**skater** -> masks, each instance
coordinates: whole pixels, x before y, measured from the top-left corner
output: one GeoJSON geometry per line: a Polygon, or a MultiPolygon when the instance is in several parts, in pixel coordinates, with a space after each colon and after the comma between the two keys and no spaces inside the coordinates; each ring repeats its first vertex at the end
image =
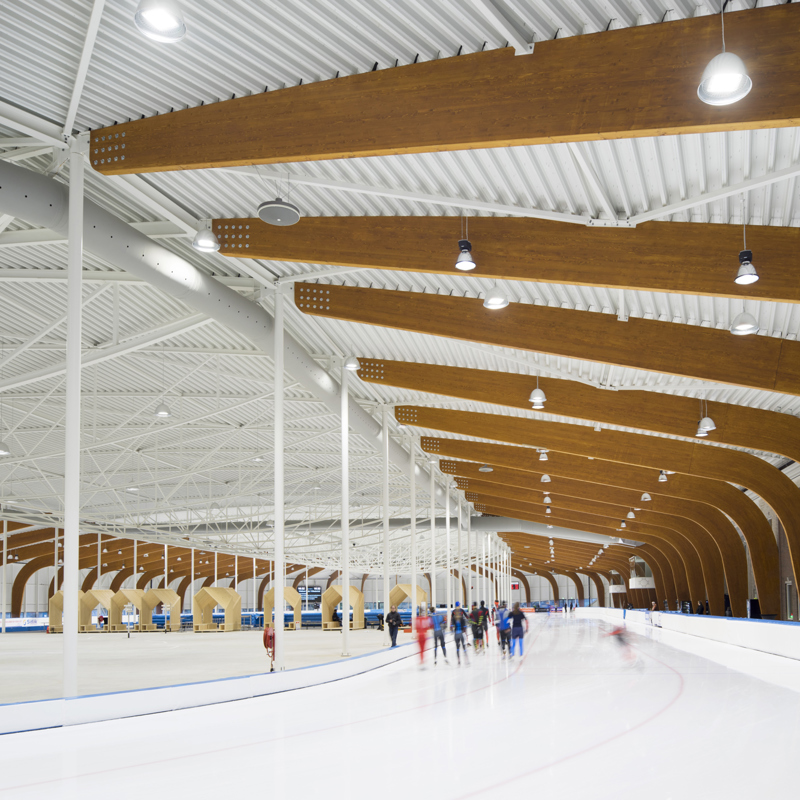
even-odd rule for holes
{"type": "Polygon", "coordinates": [[[436,608],[432,608],[429,618],[433,635],[434,647],[434,666],[437,662],[438,648],[440,645],[445,663],[449,664],[446,655],[445,643],[443,626],[444,622],[443,616],[436,608]]]}
{"type": "Polygon", "coordinates": [[[457,656],[458,663],[459,667],[461,663],[461,649],[464,650],[465,663],[469,663],[468,661],[466,647],[466,632],[468,621],[467,615],[464,612],[459,601],[456,601],[454,609],[451,616],[451,623],[450,628],[453,633],[457,656]]]}
{"type": "Polygon", "coordinates": [[[430,620],[424,613],[416,618],[416,632],[420,653],[420,668],[424,670],[424,655],[428,629],[430,626],[430,620]]]}
{"type": "Polygon", "coordinates": [[[482,618],[480,611],[474,601],[472,607],[472,611],[470,616],[470,620],[472,627],[474,648],[476,653],[483,650],[484,641],[483,640],[483,631],[484,633],[482,618]]]}
{"type": "Polygon", "coordinates": [[[484,645],[488,651],[489,640],[488,633],[490,621],[490,609],[485,606],[485,602],[481,601],[479,610],[479,614],[481,614],[482,623],[484,635],[484,645]]]}
{"type": "Polygon", "coordinates": [[[526,615],[520,609],[518,601],[514,606],[513,610],[510,616],[511,629],[510,658],[515,658],[515,644],[519,642],[520,657],[523,657],[524,643],[524,636],[528,631],[528,621],[526,615]]]}
{"type": "Polygon", "coordinates": [[[511,637],[510,620],[508,609],[505,601],[503,601],[498,609],[496,617],[496,622],[498,633],[499,641],[501,648],[502,658],[506,658],[506,646],[508,646],[510,653],[510,641],[511,637]]]}
{"type": "Polygon", "coordinates": [[[397,636],[398,630],[402,622],[401,617],[395,606],[391,606],[391,610],[386,619],[386,623],[388,626],[391,639],[391,647],[397,647],[397,636]]]}

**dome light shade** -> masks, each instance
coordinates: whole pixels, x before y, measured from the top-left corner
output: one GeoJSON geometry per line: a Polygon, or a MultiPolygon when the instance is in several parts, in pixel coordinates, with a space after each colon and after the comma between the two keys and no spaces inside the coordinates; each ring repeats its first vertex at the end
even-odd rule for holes
{"type": "Polygon", "coordinates": [[[633,510],[632,510],[628,512],[627,517],[629,519],[635,519],[635,514],[633,510]]]}
{"type": "Polygon", "coordinates": [[[478,468],[478,471],[482,473],[489,473],[493,472],[493,468],[487,464],[483,464],[482,466],[478,468]]]}
{"type": "Polygon", "coordinates": [[[9,446],[4,442],[0,440],[0,456],[10,455],[11,453],[9,446]]]}
{"type": "Polygon", "coordinates": [[[171,412],[168,406],[163,402],[156,407],[155,412],[155,416],[162,418],[166,418],[171,416],[171,412]]]}
{"type": "Polygon", "coordinates": [[[491,310],[496,310],[504,308],[509,305],[509,299],[501,292],[499,288],[496,286],[486,294],[483,304],[484,307],[491,310]]]}
{"type": "Polygon", "coordinates": [[[213,513],[218,513],[221,509],[220,504],[216,501],[211,504],[210,509],[213,513]]]}
{"type": "Polygon", "coordinates": [[[698,428],[696,433],[696,437],[698,437],[703,438],[708,436],[708,431],[703,428],[700,424],[698,424],[698,428]]]}
{"type": "Polygon", "coordinates": [[[735,335],[749,335],[758,333],[759,329],[758,323],[754,317],[746,311],[743,311],[735,317],[730,327],[730,332],[735,335]]]}
{"type": "Polygon", "coordinates": [[[302,215],[298,207],[293,204],[279,197],[274,200],[261,203],[258,207],[257,212],[258,217],[263,221],[274,226],[290,226],[296,224],[300,219],[302,215]]]}
{"type": "Polygon", "coordinates": [[[548,483],[552,481],[549,475],[545,474],[543,474],[540,480],[540,482],[544,483],[548,483]]]}
{"type": "Polygon", "coordinates": [[[543,502],[546,504],[551,504],[552,502],[551,498],[549,496],[545,496],[543,502]]]}
{"type": "Polygon", "coordinates": [[[627,528],[626,523],[623,519],[620,523],[620,528],[627,528]]]}
{"type": "Polygon", "coordinates": [[[651,501],[651,496],[647,493],[646,492],[642,494],[641,499],[644,502],[651,501]]]}
{"type": "Polygon", "coordinates": [[[552,512],[552,511],[548,506],[545,511],[546,514],[551,514],[552,512]]]}
{"type": "Polygon", "coordinates": [[[138,30],[146,37],[161,43],[175,43],[183,40],[187,30],[179,9],[176,3],[171,0],[140,0],[134,16],[134,22],[138,30]]]}
{"type": "Polygon", "coordinates": [[[712,431],[716,429],[716,425],[710,417],[706,416],[699,421],[698,426],[701,429],[705,431],[712,431]]]}
{"type": "Polygon", "coordinates": [[[529,400],[533,405],[533,409],[543,409],[546,398],[545,393],[538,387],[532,391],[530,395],[529,400]]]}
{"type": "Polygon", "coordinates": [[[549,461],[548,456],[546,451],[542,451],[539,456],[539,461],[549,461]]]}
{"type": "Polygon", "coordinates": [[[759,276],[752,262],[752,251],[744,250],[739,253],[739,259],[740,265],[734,282],[739,285],[748,285],[759,281],[759,276]]]}
{"type": "Polygon", "coordinates": [[[667,476],[663,469],[661,470],[658,478],[658,482],[667,482],[667,476]]]}
{"type": "Polygon", "coordinates": [[[211,230],[204,229],[198,231],[192,242],[192,247],[197,251],[206,253],[215,252],[220,249],[220,244],[218,238],[211,230]]]}
{"type": "Polygon", "coordinates": [[[475,269],[476,265],[471,254],[471,244],[466,238],[458,241],[460,251],[455,264],[456,269],[463,271],[470,271],[475,269]]]}
{"type": "Polygon", "coordinates": [[[745,97],[752,88],[752,82],[742,59],[730,52],[722,52],[713,58],[706,67],[703,73],[697,93],[699,98],[706,104],[717,106],[732,104],[745,97]]]}
{"type": "Polygon", "coordinates": [[[358,371],[361,367],[360,363],[356,357],[352,356],[345,359],[343,366],[345,370],[353,372],[358,371]]]}

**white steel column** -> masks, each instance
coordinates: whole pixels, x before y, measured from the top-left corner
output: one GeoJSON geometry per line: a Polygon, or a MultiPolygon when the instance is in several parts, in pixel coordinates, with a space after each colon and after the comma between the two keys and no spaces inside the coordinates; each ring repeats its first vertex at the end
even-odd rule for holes
{"type": "Polygon", "coordinates": [[[445,629],[449,628],[449,622],[452,606],[452,587],[451,564],[451,515],[450,494],[451,488],[449,476],[445,488],[445,514],[446,518],[445,523],[446,539],[445,543],[446,555],[446,600],[445,629]]]}
{"type": "Polygon", "coordinates": [[[253,593],[252,612],[256,612],[258,603],[257,600],[257,591],[256,568],[256,559],[254,556],[252,559],[252,569],[253,589],[253,593]]]}
{"type": "Polygon", "coordinates": [[[168,546],[166,543],[164,546],[164,587],[165,591],[168,587],[168,546]]]}
{"type": "MultiPolygon", "coordinates": [[[[195,552],[194,548],[190,548],[190,559],[191,563],[190,570],[189,604],[189,608],[193,616],[194,608],[193,600],[195,577],[195,552]]],[[[192,621],[194,624],[194,619],[192,621]]]]}
{"type": "Polygon", "coordinates": [[[3,520],[3,561],[2,584],[2,633],[6,634],[7,599],[7,568],[8,546],[8,524],[7,520],[3,520]]]}
{"type": "Polygon", "coordinates": [[[418,578],[416,522],[416,491],[414,438],[412,434],[409,438],[409,480],[410,484],[409,491],[410,514],[411,564],[411,604],[412,608],[411,617],[412,629],[416,629],[417,607],[417,586],[418,578]]]}
{"type": "MultiPolygon", "coordinates": [[[[274,299],[274,350],[273,355],[274,373],[274,552],[275,590],[273,594],[274,602],[274,631],[275,635],[274,648],[274,669],[279,672],[285,670],[284,637],[285,536],[284,525],[285,516],[284,489],[284,319],[284,296],[282,287],[276,283],[274,299]]],[[[268,612],[265,607],[265,621],[268,612]]]]}
{"type": "Polygon", "coordinates": [[[66,381],[64,491],[64,552],[63,695],[67,698],[77,696],[78,644],[79,523],[80,505],[81,454],[82,265],[83,255],[84,167],[84,150],[75,139],[71,141],[69,160],[70,165],[67,272],[68,279],[67,304],[66,381]]]}
{"type": "Polygon", "coordinates": [[[467,603],[470,608],[473,601],[473,595],[472,584],[475,574],[475,569],[473,559],[474,552],[473,547],[473,539],[471,529],[471,511],[469,505],[467,507],[467,537],[469,578],[467,582],[467,603]]]}
{"type": "Polygon", "coordinates": [[[96,569],[96,573],[97,571],[95,586],[89,588],[101,588],[99,583],[101,575],[102,557],[102,548],[101,535],[99,532],[97,536],[96,569]]]}
{"type": "Polygon", "coordinates": [[[436,581],[436,548],[435,544],[436,530],[436,512],[435,485],[434,464],[429,462],[430,480],[430,503],[431,525],[430,535],[431,557],[430,575],[431,575],[430,587],[431,591],[431,606],[435,609],[437,604],[436,581]]]}
{"type": "Polygon", "coordinates": [[[349,560],[350,543],[349,534],[349,393],[348,383],[349,371],[345,369],[343,361],[341,372],[341,428],[342,456],[341,521],[342,543],[341,563],[342,591],[342,615],[341,619],[342,633],[342,657],[349,657],[349,650],[350,611],[349,594],[350,579],[349,560]]]}
{"type": "Polygon", "coordinates": [[[462,586],[466,583],[464,579],[462,559],[462,539],[461,535],[462,521],[462,500],[460,495],[458,495],[458,520],[457,543],[457,561],[458,581],[457,586],[459,590],[455,593],[461,598],[462,606],[466,599],[462,594],[462,586]]]}
{"type": "Polygon", "coordinates": [[[238,592],[238,554],[235,555],[234,579],[234,591],[238,592]]]}
{"type": "Polygon", "coordinates": [[[489,602],[486,600],[487,594],[487,586],[488,586],[486,578],[487,574],[486,567],[486,534],[482,538],[481,558],[482,576],[482,590],[481,594],[485,604],[489,602]]]}
{"type": "Polygon", "coordinates": [[[217,586],[218,570],[218,553],[215,549],[214,556],[214,580],[212,585],[215,587],[217,586]]]}
{"type": "Polygon", "coordinates": [[[59,567],[58,563],[59,537],[59,527],[54,527],[54,559],[53,563],[55,572],[54,577],[54,593],[59,590],[59,567]]]}
{"type": "Polygon", "coordinates": [[[384,646],[390,645],[390,636],[388,626],[385,621],[390,611],[390,578],[389,574],[390,566],[390,520],[389,497],[389,411],[388,406],[384,404],[382,408],[382,507],[383,519],[383,582],[384,646]]]}

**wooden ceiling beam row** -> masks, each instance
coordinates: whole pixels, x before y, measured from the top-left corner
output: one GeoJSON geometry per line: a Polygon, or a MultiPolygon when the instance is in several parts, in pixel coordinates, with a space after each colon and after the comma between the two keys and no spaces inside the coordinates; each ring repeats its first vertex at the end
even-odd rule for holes
{"type": "Polygon", "coordinates": [[[461,221],[459,217],[305,217],[299,225],[283,227],[269,225],[256,218],[213,220],[212,226],[219,239],[223,256],[456,276],[467,280],[476,278],[587,286],[800,303],[800,286],[794,277],[794,263],[800,240],[800,229],[787,227],[747,226],[748,242],[759,268],[760,281],[743,287],[734,283],[742,244],[741,225],[652,221],[630,228],[597,227],[523,217],[475,217],[469,221],[469,237],[476,268],[466,273],[455,270],[461,221]],[[248,240],[231,237],[229,226],[247,231],[248,240]]]}
{"type": "MultiPolygon", "coordinates": [[[[552,481],[546,485],[553,491],[560,491],[561,479],[566,478],[565,487],[570,487],[574,481],[642,493],[647,492],[675,514],[683,512],[683,508],[669,504],[670,499],[707,504],[711,513],[703,517],[696,517],[712,534],[721,552],[729,586],[737,586],[745,556],[739,535],[732,527],[715,524],[725,514],[744,532],[749,547],[760,598],[767,608],[774,609],[780,607],[780,591],[777,567],[777,548],[771,528],[764,516],[751,500],[736,488],[724,482],[684,475],[669,475],[666,484],[658,481],[659,470],[558,452],[550,454],[546,470],[552,481]]],[[[519,472],[537,473],[541,477],[543,465],[536,452],[528,448],[444,438],[422,437],[421,442],[422,450],[444,457],[477,463],[468,468],[461,462],[441,460],[440,467],[443,472],[464,474],[468,477],[494,475],[477,472],[478,465],[484,463],[509,471],[510,480],[520,482],[519,472]]],[[[743,609],[735,606],[733,614],[743,614],[743,609]]],[[[767,614],[778,613],[771,609],[767,614]]]]}
{"type": "Polygon", "coordinates": [[[106,175],[470,149],[791,126],[800,123],[800,63],[795,55],[800,18],[794,3],[726,14],[726,33],[730,48],[744,60],[758,87],[733,106],[712,107],[698,100],[697,89],[704,67],[720,50],[719,17],[713,15],[536,43],[533,54],[518,56],[509,48],[380,70],[238,98],[120,124],[91,132],[90,160],[94,168],[106,175]]]}
{"type": "MultiPolygon", "coordinates": [[[[676,395],[636,390],[615,391],[593,387],[581,382],[552,378],[538,378],[538,384],[546,395],[545,413],[683,437],[695,437],[699,419],[709,415],[717,426],[701,444],[718,443],[779,454],[800,462],[800,419],[788,414],[718,402],[708,401],[706,410],[701,413],[699,400],[676,395]]],[[[465,368],[364,358],[360,358],[359,377],[366,382],[531,411],[530,393],[538,386],[534,376],[465,368]]]]}
{"type": "Polygon", "coordinates": [[[423,293],[297,282],[295,286],[295,304],[300,311],[308,315],[540,353],[751,388],[800,395],[800,342],[763,336],[735,336],[726,330],[632,317],[620,323],[615,315],[545,306],[514,303],[499,311],[485,308],[481,299],[423,293]]]}

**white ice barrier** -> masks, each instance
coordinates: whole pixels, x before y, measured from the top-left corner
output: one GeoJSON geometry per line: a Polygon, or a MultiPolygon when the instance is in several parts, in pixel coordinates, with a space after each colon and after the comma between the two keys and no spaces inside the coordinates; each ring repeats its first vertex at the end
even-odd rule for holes
{"type": "Polygon", "coordinates": [[[577,617],[600,619],[618,625],[623,623],[631,630],[663,644],[681,649],[782,686],[800,691],[800,624],[723,617],[602,608],[582,608],[577,610],[577,617]]]}
{"type": "Polygon", "coordinates": [[[67,700],[62,698],[0,705],[0,734],[11,733],[115,719],[194,707],[261,696],[310,687],[354,676],[376,669],[417,654],[416,644],[406,644],[368,654],[319,665],[272,673],[267,673],[170,686],[78,697],[67,700]]]}

